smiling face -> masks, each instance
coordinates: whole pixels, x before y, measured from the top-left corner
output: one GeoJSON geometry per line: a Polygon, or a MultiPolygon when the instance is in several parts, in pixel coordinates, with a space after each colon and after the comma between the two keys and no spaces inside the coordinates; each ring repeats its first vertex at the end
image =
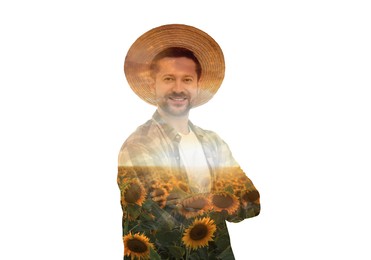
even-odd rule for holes
{"type": "Polygon", "coordinates": [[[196,71],[196,63],[191,59],[184,57],[166,57],[157,61],[157,69],[153,76],[154,78],[154,83],[151,90],[154,92],[159,110],[171,116],[183,116],[187,115],[192,106],[192,103],[197,95],[198,89],[198,75],[196,71]]]}

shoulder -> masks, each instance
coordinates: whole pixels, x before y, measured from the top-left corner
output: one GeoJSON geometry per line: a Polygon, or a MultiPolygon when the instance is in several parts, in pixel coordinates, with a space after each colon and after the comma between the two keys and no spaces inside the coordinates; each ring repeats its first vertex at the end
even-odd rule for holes
{"type": "Polygon", "coordinates": [[[193,130],[196,134],[204,139],[204,138],[212,140],[219,142],[223,142],[222,138],[215,132],[211,130],[205,129],[198,126],[192,124],[192,128],[193,130]]]}
{"type": "Polygon", "coordinates": [[[152,119],[148,120],[148,121],[136,128],[136,130],[132,133],[129,136],[122,145],[121,150],[125,148],[126,147],[136,145],[136,146],[147,145],[154,141],[155,140],[154,136],[158,135],[159,130],[157,125],[152,119]]]}
{"type": "Polygon", "coordinates": [[[160,136],[155,132],[159,132],[157,124],[152,120],[148,120],[146,123],[138,127],[125,141],[122,145],[118,157],[118,162],[121,166],[126,165],[124,166],[142,165],[153,164],[153,158],[156,156],[158,149],[155,148],[161,147],[159,143],[159,138],[156,138],[156,136],[160,136]]]}
{"type": "Polygon", "coordinates": [[[204,147],[208,147],[210,149],[215,151],[219,151],[224,153],[227,151],[229,151],[229,147],[227,143],[220,137],[221,136],[214,131],[205,129],[204,129],[198,126],[192,125],[192,128],[198,138],[204,146],[204,147]]]}

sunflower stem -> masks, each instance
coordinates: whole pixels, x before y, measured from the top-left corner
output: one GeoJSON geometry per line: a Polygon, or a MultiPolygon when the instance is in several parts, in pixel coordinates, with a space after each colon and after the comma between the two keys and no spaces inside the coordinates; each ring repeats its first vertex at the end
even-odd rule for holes
{"type": "Polygon", "coordinates": [[[128,223],[129,225],[128,220],[129,214],[127,210],[126,211],[126,219],[123,221],[125,221],[124,228],[124,235],[128,234],[128,223]]]}
{"type": "Polygon", "coordinates": [[[180,233],[183,234],[184,230],[184,226],[182,222],[180,225],[180,233]]]}
{"type": "Polygon", "coordinates": [[[186,247],[186,260],[190,259],[189,258],[190,253],[191,249],[190,247],[186,247]]]}

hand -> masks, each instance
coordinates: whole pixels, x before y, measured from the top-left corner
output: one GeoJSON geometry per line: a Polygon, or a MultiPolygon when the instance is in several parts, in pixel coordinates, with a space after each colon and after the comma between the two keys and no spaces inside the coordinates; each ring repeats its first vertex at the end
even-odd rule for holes
{"type": "Polygon", "coordinates": [[[181,206],[181,202],[182,202],[184,198],[186,198],[190,196],[190,194],[176,187],[170,192],[169,196],[167,196],[166,201],[166,206],[168,206],[171,208],[177,208],[181,206]]]}
{"type": "Polygon", "coordinates": [[[164,188],[158,187],[156,188],[154,188],[150,194],[149,193],[151,199],[155,202],[162,208],[165,206],[166,202],[166,197],[168,196],[168,192],[164,188]]]}
{"type": "Polygon", "coordinates": [[[185,210],[190,211],[196,212],[203,209],[208,208],[209,204],[209,202],[207,198],[208,195],[206,194],[198,194],[185,198],[184,198],[181,203],[182,206],[185,210]]]}

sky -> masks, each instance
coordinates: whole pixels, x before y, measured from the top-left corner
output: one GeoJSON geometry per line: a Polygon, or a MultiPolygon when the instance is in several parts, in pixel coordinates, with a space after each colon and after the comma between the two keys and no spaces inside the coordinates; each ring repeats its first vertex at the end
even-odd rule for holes
{"type": "Polygon", "coordinates": [[[18,259],[122,259],[121,215],[120,196],[116,181],[118,151],[128,135],[152,116],[155,108],[144,102],[131,91],[123,72],[125,55],[133,42],[143,33],[160,25],[178,23],[194,26],[208,33],[218,42],[224,53],[226,65],[225,79],[217,94],[206,104],[191,111],[190,118],[195,125],[217,132],[228,144],[235,158],[260,191],[262,210],[260,216],[235,224],[229,224],[232,246],[236,259],[358,259],[370,259],[371,220],[369,178],[371,171],[371,76],[371,28],[370,6],[367,1],[188,1],[184,2],[170,1],[86,1],[20,1],[1,1],[0,8],[0,72],[0,203],[1,207],[0,224],[1,259],[13,260],[18,259]]]}

